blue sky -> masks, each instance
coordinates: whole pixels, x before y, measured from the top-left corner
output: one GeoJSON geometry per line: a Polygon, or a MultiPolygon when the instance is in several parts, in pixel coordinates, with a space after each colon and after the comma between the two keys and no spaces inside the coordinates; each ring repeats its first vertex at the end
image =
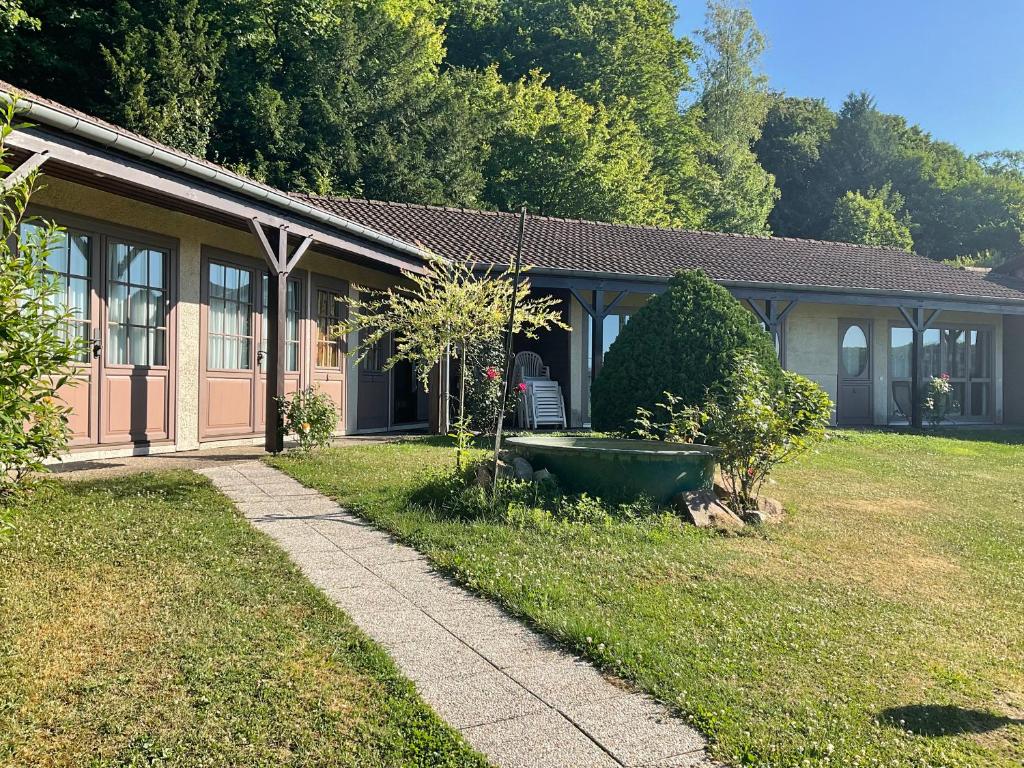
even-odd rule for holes
{"type": "MultiPolygon", "coordinates": [[[[848,92],[864,90],[874,94],[882,111],[902,114],[931,133],[935,138],[955,142],[968,152],[1005,148],[1024,149],[1024,0],[749,0],[749,5],[770,46],[762,65],[773,86],[795,96],[824,97],[833,108],[839,105],[848,92]]],[[[679,33],[688,34],[703,25],[703,0],[674,0],[679,8],[679,33]]]]}

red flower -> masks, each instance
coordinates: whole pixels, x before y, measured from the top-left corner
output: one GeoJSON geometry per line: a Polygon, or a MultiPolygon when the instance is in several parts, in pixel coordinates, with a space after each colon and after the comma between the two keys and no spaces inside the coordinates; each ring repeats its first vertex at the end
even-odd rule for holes
{"type": "Polygon", "coordinates": [[[524,394],[527,390],[527,384],[524,382],[520,382],[517,386],[518,391],[524,394]]]}
{"type": "Polygon", "coordinates": [[[498,371],[492,367],[487,367],[485,374],[487,379],[492,381],[498,378],[498,371]]]}
{"type": "Polygon", "coordinates": [[[754,468],[748,468],[747,473],[748,477],[754,477],[755,473],[755,472],[754,468]]]}
{"type": "Polygon", "coordinates": [[[951,376],[947,373],[942,373],[940,377],[943,381],[949,381],[951,376]]]}

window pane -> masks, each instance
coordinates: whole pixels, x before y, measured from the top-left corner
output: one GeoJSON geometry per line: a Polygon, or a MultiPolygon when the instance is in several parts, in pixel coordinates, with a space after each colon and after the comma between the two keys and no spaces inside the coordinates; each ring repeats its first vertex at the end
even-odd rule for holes
{"type": "Polygon", "coordinates": [[[148,343],[146,330],[144,327],[132,326],[128,326],[128,341],[129,363],[133,365],[147,365],[148,361],[148,343]]]}
{"type": "Polygon", "coordinates": [[[220,298],[224,296],[225,276],[225,268],[218,264],[210,264],[210,285],[209,290],[211,298],[216,297],[220,298]]]}
{"type": "Polygon", "coordinates": [[[164,295],[162,291],[152,290],[148,292],[148,318],[147,323],[152,327],[163,327],[165,324],[165,308],[164,295]]]}
{"type": "Polygon", "coordinates": [[[149,347],[148,349],[150,365],[165,365],[165,331],[160,329],[154,329],[148,331],[149,347]]]}
{"type": "Polygon", "coordinates": [[[240,301],[247,303],[251,303],[250,284],[251,277],[249,272],[244,270],[237,270],[237,284],[238,288],[237,293],[240,301]]]}
{"type": "Polygon", "coordinates": [[[971,345],[971,377],[976,378],[990,378],[990,331],[971,331],[970,335],[971,345]]]}
{"type": "Polygon", "coordinates": [[[924,332],[923,367],[923,375],[926,377],[933,377],[938,376],[943,373],[941,355],[941,332],[937,329],[929,329],[924,332]]]}
{"type": "Polygon", "coordinates": [[[130,283],[137,285],[147,285],[147,265],[148,261],[147,257],[148,253],[145,249],[141,249],[136,247],[129,248],[129,256],[130,264],[129,271],[130,283]]]}
{"type": "Polygon", "coordinates": [[[123,244],[114,244],[111,246],[109,274],[110,272],[110,280],[117,282],[128,282],[128,255],[129,247],[123,244]]]}
{"type": "Polygon", "coordinates": [[[107,355],[111,363],[116,364],[128,364],[127,343],[127,327],[122,325],[110,325],[108,332],[107,355]]]}
{"type": "Polygon", "coordinates": [[[236,343],[237,353],[237,368],[247,370],[252,367],[251,360],[251,341],[248,339],[241,339],[236,343]]]}
{"type": "Polygon", "coordinates": [[[70,261],[69,272],[73,275],[87,278],[90,274],[89,264],[90,244],[90,238],[86,235],[74,233],[69,235],[70,253],[70,261]]]}
{"type": "Polygon", "coordinates": [[[896,379],[912,377],[913,331],[908,328],[891,328],[890,353],[892,377],[896,379]]]}
{"type": "Polygon", "coordinates": [[[296,342],[292,343],[289,343],[287,347],[287,370],[290,372],[296,372],[299,368],[299,344],[296,342]]]}
{"type": "Polygon", "coordinates": [[[947,372],[953,378],[965,378],[967,374],[967,333],[962,330],[947,330],[946,335],[947,372]]]}
{"type": "Polygon", "coordinates": [[[209,369],[224,369],[223,354],[223,337],[216,335],[211,335],[208,339],[208,357],[207,364],[209,369]]]}
{"type": "Polygon", "coordinates": [[[971,386],[971,396],[970,411],[969,415],[975,417],[988,417],[991,389],[990,383],[973,383],[971,386]]]}
{"type": "Polygon", "coordinates": [[[164,285],[164,263],[165,255],[162,251],[150,250],[148,253],[149,262],[148,283],[151,287],[162,288],[164,285]]]}
{"type": "Polygon", "coordinates": [[[148,311],[147,304],[147,293],[146,288],[130,287],[129,304],[129,322],[136,325],[145,325],[148,311]]]}
{"type": "Polygon", "coordinates": [[[90,318],[89,283],[87,280],[80,278],[70,278],[68,286],[68,308],[75,313],[75,318],[79,320],[86,320],[90,318]]]}
{"type": "Polygon", "coordinates": [[[949,415],[958,416],[964,413],[966,393],[966,385],[963,383],[953,383],[952,388],[952,392],[950,396],[950,406],[949,415]]]}
{"type": "Polygon", "coordinates": [[[868,352],[867,336],[861,327],[854,325],[848,328],[844,336],[842,347],[842,360],[844,370],[847,376],[858,377],[864,374],[867,368],[869,359],[868,352]]]}
{"type": "Polygon", "coordinates": [[[128,290],[127,286],[118,284],[111,284],[109,287],[110,294],[109,299],[109,314],[111,323],[122,323],[127,321],[127,294],[128,290]]]}
{"type": "Polygon", "coordinates": [[[68,270],[69,258],[66,234],[60,233],[51,241],[51,247],[47,254],[47,263],[50,269],[59,273],[66,273],[68,270]]]}

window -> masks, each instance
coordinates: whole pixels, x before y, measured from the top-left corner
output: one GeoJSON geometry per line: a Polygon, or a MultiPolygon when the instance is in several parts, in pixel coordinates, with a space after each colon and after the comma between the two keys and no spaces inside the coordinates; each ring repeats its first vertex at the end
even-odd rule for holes
{"type": "Polygon", "coordinates": [[[108,360],[114,364],[149,366],[162,366],[166,364],[167,322],[168,299],[166,290],[167,280],[168,252],[161,250],[119,241],[110,241],[108,247],[109,274],[108,285],[108,360]]]}
{"type": "Polygon", "coordinates": [[[342,340],[331,336],[331,329],[343,320],[344,307],[341,294],[333,291],[325,290],[317,290],[316,337],[316,367],[321,368],[340,368],[342,361],[342,340]]]}
{"type": "Polygon", "coordinates": [[[252,274],[248,269],[210,262],[209,267],[209,310],[207,364],[209,369],[234,370],[252,370],[253,317],[252,274]]]}
{"type": "MultiPolygon", "coordinates": [[[[91,330],[92,288],[91,252],[92,238],[88,235],[70,230],[56,233],[56,239],[51,241],[47,259],[49,268],[55,273],[58,281],[58,293],[56,297],[60,310],[73,313],[68,325],[68,333],[72,338],[89,339],[91,330]]],[[[21,224],[22,236],[28,238],[43,238],[43,228],[30,224],[21,224]]],[[[79,362],[88,362],[90,353],[84,348],[77,358],[79,362]]]]}
{"type": "MultiPolygon", "coordinates": [[[[949,416],[980,420],[991,419],[993,390],[991,377],[992,363],[992,331],[984,328],[956,327],[930,328],[924,332],[923,359],[923,375],[926,379],[948,374],[952,387],[952,399],[957,405],[952,408],[949,416]]],[[[909,327],[891,327],[890,332],[890,377],[893,384],[900,383],[905,389],[912,381],[913,359],[913,333],[909,327]]],[[[890,416],[895,419],[903,417],[892,392],[897,388],[892,386],[890,394],[890,416]]]]}
{"type": "MultiPolygon", "coordinates": [[[[300,338],[299,329],[301,317],[301,284],[294,280],[289,280],[287,288],[286,317],[286,341],[285,370],[290,373],[299,371],[300,349],[300,338]]],[[[268,350],[268,318],[269,296],[269,276],[264,273],[262,279],[263,320],[262,325],[262,350],[268,350]]],[[[265,358],[260,365],[261,372],[266,372],[266,363],[265,358]]]]}

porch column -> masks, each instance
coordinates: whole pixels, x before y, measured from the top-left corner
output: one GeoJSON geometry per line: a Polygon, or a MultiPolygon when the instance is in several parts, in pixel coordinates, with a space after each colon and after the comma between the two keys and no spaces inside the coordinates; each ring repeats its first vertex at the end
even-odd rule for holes
{"type": "Polygon", "coordinates": [[[924,332],[935,322],[942,310],[933,310],[930,316],[926,318],[924,308],[916,307],[909,310],[900,307],[899,311],[911,328],[913,337],[911,369],[911,395],[912,399],[911,408],[911,423],[914,428],[921,428],[923,424],[923,408],[922,403],[924,366],[923,355],[924,332]]]}
{"type": "Polygon", "coordinates": [[[256,236],[269,267],[267,319],[267,341],[266,360],[267,380],[265,410],[265,450],[269,453],[279,453],[283,451],[285,432],[278,405],[284,397],[285,383],[287,289],[289,275],[313,242],[311,237],[306,237],[298,247],[289,254],[288,232],[286,227],[279,227],[276,249],[271,246],[263,227],[257,219],[251,219],[250,227],[256,236]]]}
{"type": "Polygon", "coordinates": [[[603,365],[604,343],[604,319],[606,315],[605,311],[604,290],[598,289],[593,292],[593,319],[592,326],[593,330],[591,339],[592,355],[591,378],[592,382],[596,380],[603,365]]]}
{"type": "Polygon", "coordinates": [[[593,290],[593,304],[587,302],[575,287],[570,286],[569,290],[592,320],[591,348],[592,360],[592,381],[596,379],[603,365],[604,345],[604,331],[603,326],[604,320],[618,305],[627,296],[627,291],[623,290],[618,293],[612,301],[606,303],[605,289],[600,285],[593,290]]]}

